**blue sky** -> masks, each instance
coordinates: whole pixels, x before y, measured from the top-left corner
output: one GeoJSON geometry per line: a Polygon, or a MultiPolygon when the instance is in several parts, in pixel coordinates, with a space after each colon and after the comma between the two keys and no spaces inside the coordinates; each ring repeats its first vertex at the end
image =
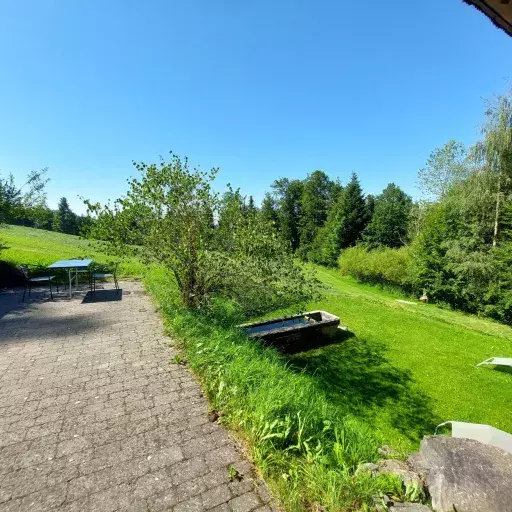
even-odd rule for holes
{"type": "Polygon", "coordinates": [[[487,18],[460,0],[365,2],[267,0],[244,2],[232,0],[132,1],[0,0],[0,168],[3,174],[11,171],[21,181],[29,170],[50,167],[49,204],[54,208],[59,197],[66,195],[75,211],[84,211],[78,194],[101,202],[126,192],[126,179],[136,174],[131,160],[156,161],[170,149],[204,168],[220,166],[219,187],[227,182],[260,200],[275,178],[285,176],[302,178],[317,168],[346,182],[352,169],[358,173],[366,193],[378,193],[392,180],[414,196],[416,175],[432,149],[453,138],[472,144],[478,134],[485,98],[504,91],[512,73],[512,39],[494,27],[487,18]]]}

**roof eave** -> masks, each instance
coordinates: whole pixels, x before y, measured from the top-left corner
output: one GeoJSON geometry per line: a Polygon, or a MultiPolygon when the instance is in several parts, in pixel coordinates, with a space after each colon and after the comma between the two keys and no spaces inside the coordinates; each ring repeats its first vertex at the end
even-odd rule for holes
{"type": "Polygon", "coordinates": [[[488,17],[494,24],[496,26],[501,29],[509,35],[512,36],[512,23],[506,20],[503,16],[484,0],[463,0],[466,4],[472,5],[488,17]]]}

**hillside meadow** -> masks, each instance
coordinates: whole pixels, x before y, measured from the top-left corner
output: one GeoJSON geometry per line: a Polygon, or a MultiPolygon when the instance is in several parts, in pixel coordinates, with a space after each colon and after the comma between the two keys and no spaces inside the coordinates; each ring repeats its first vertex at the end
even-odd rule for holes
{"type": "Polygon", "coordinates": [[[0,226],[0,240],[5,247],[0,253],[0,259],[13,264],[33,265],[38,267],[48,265],[58,260],[91,257],[96,263],[107,264],[118,259],[122,260],[118,271],[122,277],[136,277],[142,274],[144,267],[140,262],[131,257],[115,258],[103,252],[96,242],[73,235],[33,228],[5,224],[0,226]]]}
{"type": "MultiPolygon", "coordinates": [[[[374,477],[355,471],[360,463],[378,460],[377,448],[387,443],[404,455],[416,449],[422,437],[433,432],[436,425],[449,419],[489,424],[512,432],[512,402],[511,372],[491,368],[475,368],[477,363],[492,356],[511,356],[512,328],[474,316],[411,301],[341,275],[339,270],[313,267],[324,287],[324,298],[306,305],[308,310],[323,309],[339,316],[350,331],[324,346],[293,355],[281,354],[244,337],[229,321],[229,305],[220,302],[216,310],[207,314],[187,310],[181,306],[175,282],[162,268],[153,267],[147,270],[134,259],[123,259],[122,272],[124,276],[141,277],[161,310],[167,331],[180,341],[184,359],[199,377],[213,407],[223,411],[221,421],[244,439],[249,453],[287,510],[308,510],[318,505],[328,510],[353,510],[372,506],[374,496],[384,492],[399,496],[406,492],[394,479],[374,477]]],[[[58,259],[90,256],[100,264],[114,259],[100,251],[98,246],[79,237],[15,226],[2,226],[0,236],[6,246],[0,257],[11,263],[46,265],[58,259]]],[[[291,310],[272,311],[264,317],[278,316],[291,310]]]]}

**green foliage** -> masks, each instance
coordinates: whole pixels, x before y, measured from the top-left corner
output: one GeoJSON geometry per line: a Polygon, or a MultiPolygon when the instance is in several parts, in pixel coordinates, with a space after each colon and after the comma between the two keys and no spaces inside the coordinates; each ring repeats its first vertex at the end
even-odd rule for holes
{"type": "Polygon", "coordinates": [[[329,346],[295,355],[291,359],[292,365],[305,370],[329,396],[331,401],[367,422],[377,435],[383,435],[383,444],[389,444],[400,450],[414,450],[424,434],[431,434],[437,421],[456,416],[461,421],[491,424],[506,431],[512,430],[512,410],[504,406],[512,397],[509,372],[491,371],[483,372],[474,365],[494,354],[501,356],[509,354],[512,328],[484,319],[428,304],[399,302],[403,295],[360,284],[350,278],[341,276],[339,270],[319,268],[318,275],[327,288],[325,299],[310,305],[310,309],[322,309],[338,315],[354,336],[329,346]]]}
{"type": "Polygon", "coordinates": [[[343,274],[352,276],[362,282],[377,285],[388,285],[402,289],[410,293],[413,289],[413,285],[412,264],[410,250],[408,247],[397,248],[382,248],[371,250],[359,245],[345,250],[341,254],[339,260],[339,265],[343,274]]]}
{"type": "Polygon", "coordinates": [[[234,466],[230,465],[228,468],[228,479],[231,483],[232,482],[236,480],[240,480],[241,478],[241,476],[239,472],[234,466]]]}
{"type": "Polygon", "coordinates": [[[266,193],[262,202],[260,210],[260,214],[264,221],[270,223],[277,228],[279,227],[278,220],[278,216],[277,203],[274,197],[270,193],[266,193]]]}
{"type": "Polygon", "coordinates": [[[311,262],[329,267],[333,267],[337,266],[337,262],[340,251],[340,233],[341,223],[335,212],[329,216],[329,217],[325,225],[320,229],[308,254],[308,258],[311,262]]]}
{"type": "MultiPolygon", "coordinates": [[[[239,431],[249,444],[254,460],[272,487],[279,495],[288,510],[309,510],[317,504],[328,510],[338,511],[356,509],[364,503],[371,505],[373,495],[380,490],[380,480],[357,472],[359,462],[375,460],[378,441],[364,424],[346,416],[345,408],[339,408],[307,374],[293,371],[284,359],[273,350],[262,346],[242,334],[238,329],[232,327],[220,309],[205,314],[183,308],[173,281],[164,270],[154,268],[147,274],[146,285],[162,308],[168,328],[181,342],[191,368],[198,374],[214,409],[223,411],[223,423],[239,431]]],[[[237,477],[232,470],[230,476],[237,477]]]]}
{"type": "Polygon", "coordinates": [[[146,262],[158,263],[171,271],[179,289],[183,303],[190,308],[208,308],[213,296],[220,295],[234,300],[242,311],[253,314],[274,307],[300,303],[317,294],[316,281],[305,274],[296,264],[273,226],[254,211],[249,213],[240,192],[229,188],[221,199],[211,189],[217,170],[213,169],[208,173],[189,168],[188,161],[172,154],[169,162],[162,161],[157,165],[136,164],[142,178],[131,180],[128,194],[111,205],[88,204],[89,211],[98,218],[90,232],[92,236],[107,243],[111,251],[126,251],[129,247],[146,262]]]}
{"type": "Polygon", "coordinates": [[[272,186],[277,205],[277,221],[282,238],[290,247],[294,251],[298,250],[300,243],[300,234],[299,227],[301,222],[302,212],[302,201],[303,183],[299,180],[290,180],[286,177],[275,181],[272,186]]]}
{"type": "Polygon", "coordinates": [[[218,215],[219,221],[214,233],[215,252],[210,251],[206,258],[209,281],[211,285],[210,294],[216,293],[233,300],[241,310],[249,314],[255,314],[287,304],[296,304],[299,308],[301,303],[318,294],[316,279],[305,274],[302,268],[295,264],[286,246],[271,224],[265,221],[259,215],[251,216],[245,215],[241,194],[237,191],[226,194],[219,206],[218,215]]]}
{"type": "Polygon", "coordinates": [[[60,199],[59,210],[53,211],[47,206],[45,188],[49,180],[46,176],[48,169],[46,168],[39,171],[34,171],[29,174],[25,183],[21,186],[17,185],[12,174],[5,178],[0,178],[0,223],[5,223],[48,230],[58,231],[76,235],[80,234],[83,226],[90,224],[90,219],[74,214],[71,210],[65,198],[60,199]]]}
{"type": "Polygon", "coordinates": [[[434,202],[417,204],[412,210],[409,235],[414,238],[411,248],[413,282],[417,290],[424,289],[432,300],[445,303],[464,311],[486,315],[511,323],[510,304],[510,248],[512,241],[512,103],[510,92],[489,102],[482,131],[484,138],[467,151],[462,144],[451,141],[431,154],[425,169],[421,170],[419,176],[423,189],[434,202]]]}
{"type": "Polygon", "coordinates": [[[179,365],[185,365],[186,363],[183,357],[179,354],[175,354],[172,359],[171,362],[171,363],[179,365]]]}
{"type": "Polygon", "coordinates": [[[12,223],[19,219],[31,217],[31,210],[35,208],[41,208],[45,203],[45,192],[44,190],[48,180],[45,176],[48,170],[46,167],[45,169],[30,172],[25,183],[21,186],[17,185],[12,174],[3,179],[0,175],[0,223],[12,223]]]}
{"type": "Polygon", "coordinates": [[[488,172],[494,175],[497,182],[495,197],[495,209],[493,239],[493,246],[499,245],[500,237],[500,231],[503,211],[512,200],[512,88],[507,96],[499,96],[489,103],[486,113],[486,122],[483,127],[484,140],[478,145],[475,153],[481,157],[488,172]]]}
{"type": "Polygon", "coordinates": [[[407,237],[409,240],[413,240],[420,234],[423,229],[426,216],[430,207],[433,204],[424,200],[418,200],[413,203],[410,210],[409,215],[409,223],[407,237]]]}
{"type": "Polygon", "coordinates": [[[77,217],[71,209],[66,198],[62,197],[59,201],[58,208],[54,216],[53,230],[68,234],[78,234],[78,228],[77,217]]]}
{"type": "Polygon", "coordinates": [[[337,203],[334,207],[337,212],[337,217],[340,221],[339,232],[340,248],[345,248],[355,245],[361,238],[362,233],[368,221],[368,213],[363,193],[356,174],[352,173],[351,179],[344,189],[337,203]]]}
{"type": "Polygon", "coordinates": [[[318,243],[316,240],[320,231],[322,231],[328,217],[328,212],[332,210],[343,192],[343,188],[338,180],[333,181],[322,171],[316,170],[303,181],[284,178],[276,180],[272,186],[274,194],[266,194],[262,204],[261,213],[262,217],[277,227],[282,238],[303,261],[309,259],[311,251],[317,252],[318,243]]]}
{"type": "Polygon", "coordinates": [[[338,198],[329,211],[326,223],[319,231],[308,255],[309,259],[316,263],[327,266],[336,266],[338,257],[341,249],[352,246],[360,239],[369,217],[368,210],[357,176],[353,173],[350,181],[344,189],[338,194],[338,198]]]}
{"type": "Polygon", "coordinates": [[[256,208],[253,196],[249,196],[249,197],[245,211],[247,215],[256,215],[258,212],[257,208],[256,208]]]}
{"type": "Polygon", "coordinates": [[[373,217],[375,206],[375,199],[374,195],[370,194],[368,194],[365,199],[367,212],[369,221],[371,221],[372,217],[373,217]]]}
{"type": "Polygon", "coordinates": [[[399,247],[406,244],[405,243],[409,229],[409,218],[412,202],[411,198],[398,187],[391,182],[375,200],[373,208],[373,215],[363,234],[364,241],[371,247],[399,247]]]}
{"type": "Polygon", "coordinates": [[[470,168],[470,162],[466,148],[462,143],[452,140],[443,146],[434,150],[430,155],[427,161],[425,168],[419,170],[418,175],[418,181],[420,189],[428,199],[440,200],[451,187],[456,183],[467,178],[470,168]]]}
{"type": "Polygon", "coordinates": [[[303,259],[307,259],[307,255],[316,237],[319,228],[323,226],[327,218],[327,212],[330,199],[330,194],[332,187],[332,183],[328,176],[322,171],[317,170],[312,173],[304,180],[301,201],[300,236],[300,253],[303,259]]]}
{"type": "Polygon", "coordinates": [[[113,203],[102,207],[98,204],[86,203],[91,214],[98,218],[91,231],[91,235],[100,240],[105,241],[112,252],[122,251],[129,247],[136,254],[140,253],[143,262],[158,262],[172,270],[181,293],[183,302],[189,307],[197,307],[201,305],[208,290],[207,276],[204,271],[209,249],[213,249],[213,218],[216,199],[211,190],[211,184],[217,171],[213,169],[208,173],[189,169],[188,161],[171,154],[170,162],[161,161],[159,165],[133,164],[141,174],[141,179],[131,179],[129,194],[113,203]]]}
{"type": "Polygon", "coordinates": [[[486,121],[482,129],[484,140],[476,147],[481,151],[480,156],[485,158],[485,162],[489,170],[500,177],[501,185],[500,192],[503,194],[509,193],[512,186],[512,88],[508,93],[502,96],[498,96],[488,103],[487,108],[485,113],[486,121]]]}
{"type": "MultiPolygon", "coordinates": [[[[253,459],[287,510],[349,510],[372,506],[374,496],[387,492],[412,500],[422,500],[414,488],[408,489],[386,478],[378,479],[357,469],[358,463],[376,460],[376,447],[388,443],[403,453],[416,449],[423,435],[432,434],[435,425],[447,417],[456,417],[463,421],[492,424],[504,430],[512,429],[512,411],[502,406],[512,399],[508,374],[475,368],[475,364],[493,354],[506,355],[512,336],[510,327],[429,305],[400,303],[397,296],[340,276],[339,270],[318,268],[318,274],[328,291],[322,301],[309,304],[308,309],[323,309],[339,316],[353,335],[323,347],[290,356],[281,355],[248,339],[232,328],[234,307],[224,300],[206,315],[185,309],[179,304],[177,291],[163,269],[151,269],[145,284],[160,304],[170,332],[182,342],[182,348],[192,369],[201,377],[202,388],[210,398],[214,409],[223,411],[223,423],[239,432],[247,442],[253,459]]],[[[277,317],[292,310],[270,312],[267,317],[277,317]]],[[[400,254],[408,249],[382,249],[400,254]]]]}
{"type": "Polygon", "coordinates": [[[496,289],[494,282],[500,279],[495,260],[496,255],[492,248],[493,237],[495,176],[484,170],[475,170],[463,181],[456,183],[445,194],[443,201],[432,205],[426,210],[421,231],[413,243],[412,248],[414,281],[418,290],[424,289],[431,300],[447,303],[456,308],[469,312],[485,314],[490,296],[490,288],[496,289]]]}

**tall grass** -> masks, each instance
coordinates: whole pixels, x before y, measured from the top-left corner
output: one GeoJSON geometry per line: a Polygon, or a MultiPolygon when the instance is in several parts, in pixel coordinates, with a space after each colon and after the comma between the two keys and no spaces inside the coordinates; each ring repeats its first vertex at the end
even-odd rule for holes
{"type": "Polygon", "coordinates": [[[207,315],[184,309],[180,304],[174,281],[162,268],[153,268],[146,274],[145,281],[147,288],[160,306],[169,332],[178,339],[190,366],[202,381],[203,389],[210,399],[213,408],[223,411],[222,421],[237,431],[245,440],[255,463],[287,510],[353,510],[372,506],[374,496],[391,485],[389,477],[373,477],[367,473],[357,471],[358,463],[376,460],[378,442],[370,429],[328,400],[320,387],[304,374],[291,368],[286,359],[275,351],[247,338],[233,325],[239,319],[227,303],[218,302],[215,310],[207,315]]]}
{"type": "Polygon", "coordinates": [[[361,246],[357,246],[344,250],[339,257],[339,265],[343,274],[352,276],[360,282],[384,286],[389,286],[400,289],[408,293],[412,293],[413,289],[413,279],[411,265],[411,257],[409,247],[403,247],[398,249],[386,248],[375,249],[370,251],[361,246]]]}

